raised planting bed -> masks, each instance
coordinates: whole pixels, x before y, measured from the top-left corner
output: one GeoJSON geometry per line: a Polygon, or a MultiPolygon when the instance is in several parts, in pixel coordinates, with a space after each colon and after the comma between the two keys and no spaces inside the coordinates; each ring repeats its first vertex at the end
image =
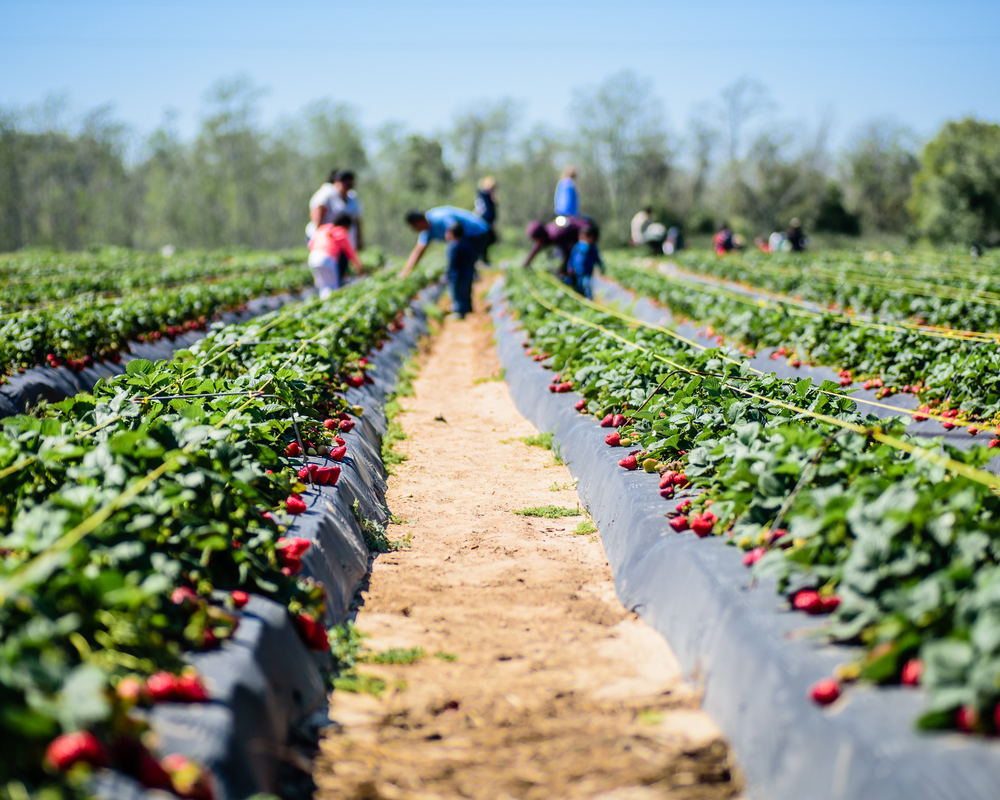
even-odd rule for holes
{"type": "Polygon", "coordinates": [[[18,781],[27,792],[69,797],[97,792],[109,798],[161,787],[189,797],[235,798],[278,788],[290,732],[308,733],[325,695],[323,669],[331,664],[326,629],[342,620],[369,560],[363,529],[386,518],[378,444],[381,404],[400,362],[422,329],[422,315],[410,310],[415,295],[441,268],[430,263],[404,281],[388,270],[320,302],[311,300],[220,330],[168,362],[132,361],[126,375],[97,387],[95,397],[79,396],[45,408],[41,419],[14,417],[5,420],[0,441],[0,492],[11,499],[0,516],[3,556],[0,578],[0,692],[6,712],[1,722],[7,757],[0,765],[0,784],[18,781]]]}
{"type": "Polygon", "coordinates": [[[987,487],[993,477],[965,467],[986,462],[986,448],[924,460],[895,446],[910,443],[902,423],[884,419],[878,429],[858,415],[851,400],[820,393],[806,382],[752,376],[720,350],[697,351],[662,333],[622,325],[620,319],[583,305],[541,276],[517,274],[508,279],[507,302],[495,297],[498,348],[515,403],[539,429],[553,431],[561,455],[579,481],[579,494],[600,529],[621,600],[664,634],[693,681],[705,688],[705,705],[734,745],[755,798],[875,798],[990,797],[1000,777],[1000,754],[991,717],[998,701],[987,640],[968,631],[985,630],[992,613],[980,604],[996,570],[987,544],[997,538],[997,499],[987,487]],[[981,559],[970,561],[965,549],[973,540],[987,543],[981,559]],[[618,436],[630,444],[609,448],[605,438],[618,436]],[[972,733],[947,732],[963,725],[972,733]]]}

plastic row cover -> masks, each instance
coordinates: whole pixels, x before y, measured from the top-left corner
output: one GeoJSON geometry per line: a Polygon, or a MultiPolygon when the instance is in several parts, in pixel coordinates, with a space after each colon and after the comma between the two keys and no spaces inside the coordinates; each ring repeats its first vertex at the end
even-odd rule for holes
{"type": "Polygon", "coordinates": [[[514,404],[541,431],[552,431],[562,457],[578,482],[579,497],[598,525],[620,600],[667,639],[689,678],[704,689],[704,705],[730,741],[755,798],[773,800],[922,800],[995,798],[1000,780],[1000,749],[993,743],[956,734],[921,735],[912,727],[927,697],[918,689],[851,687],[842,699],[826,710],[806,699],[810,686],[851,656],[847,649],[811,642],[804,635],[813,625],[807,616],[789,611],[770,580],[760,580],[752,587],[740,553],[717,536],[701,540],[692,533],[675,534],[667,524],[668,501],[659,498],[657,476],[616,466],[622,450],[604,445],[604,431],[594,419],[573,409],[578,395],[549,393],[550,373],[522,353],[523,334],[516,330],[495,287],[493,311],[499,355],[514,404]]]}
{"type": "MultiPolygon", "coordinates": [[[[331,666],[330,657],[306,649],[284,607],[264,597],[251,596],[234,637],[213,652],[191,655],[191,662],[205,678],[213,701],[201,704],[166,703],[155,706],[150,717],[162,753],[182,753],[207,765],[218,779],[216,800],[237,800],[262,792],[287,794],[289,736],[327,725],[325,673],[331,666]]],[[[336,487],[316,486],[303,494],[308,511],[295,518],[285,535],[307,538],[313,543],[303,558],[303,573],[323,583],[327,593],[327,624],[344,623],[358,587],[369,569],[369,553],[354,508],[362,518],[384,523],[389,518],[384,502],[386,484],[381,455],[381,437],[388,426],[383,407],[395,384],[400,369],[428,328],[422,305],[435,299],[441,288],[435,285],[420,295],[407,316],[404,329],[372,353],[374,383],[348,392],[348,401],[366,409],[346,438],[349,452],[340,463],[342,473],[336,487]]],[[[96,794],[105,800],[152,800],[152,795],[129,778],[105,771],[96,784],[96,794]]],[[[333,464],[327,458],[312,458],[319,465],[333,464]]]]}

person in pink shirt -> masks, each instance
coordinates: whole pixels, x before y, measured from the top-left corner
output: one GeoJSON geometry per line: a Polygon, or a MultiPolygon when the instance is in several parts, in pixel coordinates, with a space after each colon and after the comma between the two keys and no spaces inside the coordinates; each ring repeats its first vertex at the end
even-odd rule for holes
{"type": "Polygon", "coordinates": [[[320,225],[309,243],[310,252],[308,262],[313,273],[315,284],[322,300],[328,298],[332,292],[340,287],[340,275],[338,267],[338,258],[343,253],[359,273],[363,273],[364,269],[350,241],[349,233],[352,223],[351,216],[342,213],[331,223],[320,225]]]}

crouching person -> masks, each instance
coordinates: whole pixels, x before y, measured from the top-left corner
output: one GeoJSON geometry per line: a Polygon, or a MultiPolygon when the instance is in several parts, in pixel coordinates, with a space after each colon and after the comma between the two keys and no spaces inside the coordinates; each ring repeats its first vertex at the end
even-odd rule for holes
{"type": "Polygon", "coordinates": [[[364,269],[350,241],[349,233],[353,220],[348,214],[341,214],[331,223],[320,225],[309,243],[310,252],[308,262],[313,274],[315,283],[321,299],[325,299],[341,285],[340,271],[337,263],[343,253],[360,275],[364,269]]]}
{"type": "Polygon", "coordinates": [[[455,222],[446,230],[447,250],[447,276],[453,304],[453,312],[462,319],[472,311],[472,291],[477,254],[466,238],[463,223],[455,222]]]}

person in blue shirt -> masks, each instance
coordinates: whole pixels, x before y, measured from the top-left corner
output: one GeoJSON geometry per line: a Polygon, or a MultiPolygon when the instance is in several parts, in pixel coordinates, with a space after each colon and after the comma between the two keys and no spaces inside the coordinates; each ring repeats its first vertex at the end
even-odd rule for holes
{"type": "Polygon", "coordinates": [[[572,250],[567,268],[568,274],[576,291],[588,299],[593,299],[592,290],[592,277],[595,266],[604,271],[604,266],[597,245],[597,230],[591,226],[586,226],[580,233],[579,240],[572,250]]]}
{"type": "Polygon", "coordinates": [[[450,292],[453,302],[453,313],[462,319],[473,310],[472,301],[472,290],[477,256],[464,234],[464,225],[460,222],[456,222],[445,232],[448,243],[447,252],[447,275],[450,292]]]}
{"type": "Polygon", "coordinates": [[[406,215],[406,222],[411,228],[419,233],[418,239],[400,275],[405,278],[419,262],[431,241],[437,240],[444,241],[448,230],[456,223],[461,223],[464,230],[464,237],[478,259],[481,255],[486,242],[489,226],[482,218],[467,210],[449,206],[441,206],[425,211],[411,210],[406,215]]]}
{"type": "Polygon", "coordinates": [[[489,229],[482,252],[482,259],[485,264],[490,265],[489,247],[497,242],[499,238],[496,232],[495,225],[497,217],[497,203],[495,194],[496,182],[492,176],[486,176],[479,181],[474,207],[475,213],[489,225],[489,229]]]}
{"type": "Polygon", "coordinates": [[[577,216],[579,212],[578,196],[575,184],[576,172],[575,166],[569,164],[563,171],[561,180],[557,184],[554,200],[555,216],[577,216]]]}

